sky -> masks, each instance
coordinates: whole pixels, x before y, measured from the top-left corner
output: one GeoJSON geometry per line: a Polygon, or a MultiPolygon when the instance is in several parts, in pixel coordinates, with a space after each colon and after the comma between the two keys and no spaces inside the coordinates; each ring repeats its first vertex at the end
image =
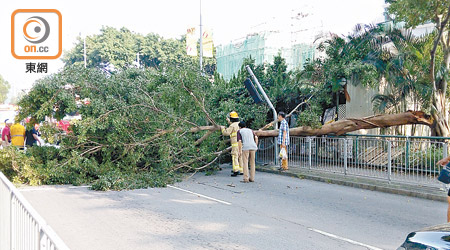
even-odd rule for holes
{"type": "MultiPolygon", "coordinates": [[[[62,15],[63,51],[68,51],[73,47],[77,36],[98,34],[101,26],[111,26],[117,28],[125,27],[135,32],[143,34],[156,33],[168,38],[177,38],[184,34],[187,28],[199,26],[200,0],[129,0],[125,1],[111,0],[107,1],[79,0],[75,1],[47,0],[22,0],[18,1],[4,1],[0,10],[0,34],[4,34],[0,40],[0,75],[11,84],[10,95],[29,89],[35,80],[45,76],[46,74],[25,73],[25,62],[48,62],[48,74],[56,72],[64,65],[60,59],[48,60],[23,60],[15,59],[11,54],[11,14],[17,9],[58,9],[62,15]]],[[[213,0],[201,0],[203,25],[212,28],[214,44],[226,44],[254,31],[264,23],[267,25],[277,21],[281,27],[294,25],[293,29],[303,24],[291,22],[290,18],[294,13],[303,12],[315,17],[308,22],[316,22],[325,31],[346,35],[359,23],[367,24],[382,21],[384,6],[384,0],[301,0],[294,1],[284,0],[229,0],[225,1],[213,0]]]]}

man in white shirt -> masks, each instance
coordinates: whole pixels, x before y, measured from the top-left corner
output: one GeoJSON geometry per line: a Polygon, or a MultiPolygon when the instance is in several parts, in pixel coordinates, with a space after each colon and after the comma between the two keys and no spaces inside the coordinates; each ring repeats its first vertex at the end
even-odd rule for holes
{"type": "Polygon", "coordinates": [[[239,124],[240,129],[239,130],[237,136],[239,147],[239,153],[242,157],[243,165],[244,178],[242,182],[246,183],[250,182],[254,182],[255,176],[255,158],[257,147],[258,142],[258,138],[253,131],[253,130],[246,128],[246,123],[242,121],[239,124]],[[250,177],[249,175],[249,171],[248,167],[249,161],[250,159],[250,177]]]}

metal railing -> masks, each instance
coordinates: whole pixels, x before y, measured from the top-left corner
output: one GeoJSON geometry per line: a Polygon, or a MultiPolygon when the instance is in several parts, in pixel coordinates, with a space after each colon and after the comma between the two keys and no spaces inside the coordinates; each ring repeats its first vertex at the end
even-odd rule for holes
{"type": "MultiPolygon", "coordinates": [[[[288,159],[290,167],[338,173],[346,175],[354,175],[400,182],[406,182],[416,184],[432,186],[442,186],[437,180],[441,167],[436,165],[437,161],[447,156],[448,145],[445,141],[450,139],[441,137],[417,137],[373,135],[347,135],[338,137],[290,137],[290,144],[288,148],[288,159]]],[[[256,159],[257,163],[263,165],[274,165],[274,149],[276,141],[272,138],[260,138],[259,148],[256,159]]]]}
{"type": "Polygon", "coordinates": [[[33,208],[21,194],[7,178],[4,174],[0,172],[0,249],[17,250],[64,250],[69,249],[64,243],[38,213],[33,208]]]}

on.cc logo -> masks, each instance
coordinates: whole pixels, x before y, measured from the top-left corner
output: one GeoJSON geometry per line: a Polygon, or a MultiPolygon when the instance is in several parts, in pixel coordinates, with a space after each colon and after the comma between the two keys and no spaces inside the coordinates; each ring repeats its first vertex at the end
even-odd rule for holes
{"type": "Polygon", "coordinates": [[[62,15],[57,9],[16,9],[11,16],[11,52],[13,57],[17,59],[24,59],[28,60],[32,59],[56,59],[60,57],[62,53],[62,15]]]}
{"type": "Polygon", "coordinates": [[[50,33],[50,27],[48,23],[44,18],[38,16],[35,16],[28,18],[26,22],[23,27],[23,31],[25,39],[31,43],[36,44],[38,44],[44,42],[48,37],[50,33]],[[30,26],[31,28],[31,35],[30,32],[30,26]]]}

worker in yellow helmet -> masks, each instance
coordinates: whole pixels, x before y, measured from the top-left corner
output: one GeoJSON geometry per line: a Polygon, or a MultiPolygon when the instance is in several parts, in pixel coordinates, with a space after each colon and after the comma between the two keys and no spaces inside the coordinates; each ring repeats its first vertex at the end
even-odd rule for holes
{"type": "Polygon", "coordinates": [[[26,131],[24,126],[17,122],[15,124],[10,127],[11,140],[11,144],[14,146],[18,147],[20,149],[24,149],[24,145],[25,133],[26,131]]]}
{"type": "Polygon", "coordinates": [[[227,129],[223,125],[222,128],[222,134],[225,136],[230,136],[231,141],[232,151],[231,151],[233,172],[231,176],[235,177],[236,176],[240,174],[242,175],[243,173],[243,166],[241,158],[239,155],[238,143],[237,138],[237,133],[239,129],[239,117],[237,113],[238,112],[232,111],[227,118],[227,120],[230,125],[227,129]]]}

